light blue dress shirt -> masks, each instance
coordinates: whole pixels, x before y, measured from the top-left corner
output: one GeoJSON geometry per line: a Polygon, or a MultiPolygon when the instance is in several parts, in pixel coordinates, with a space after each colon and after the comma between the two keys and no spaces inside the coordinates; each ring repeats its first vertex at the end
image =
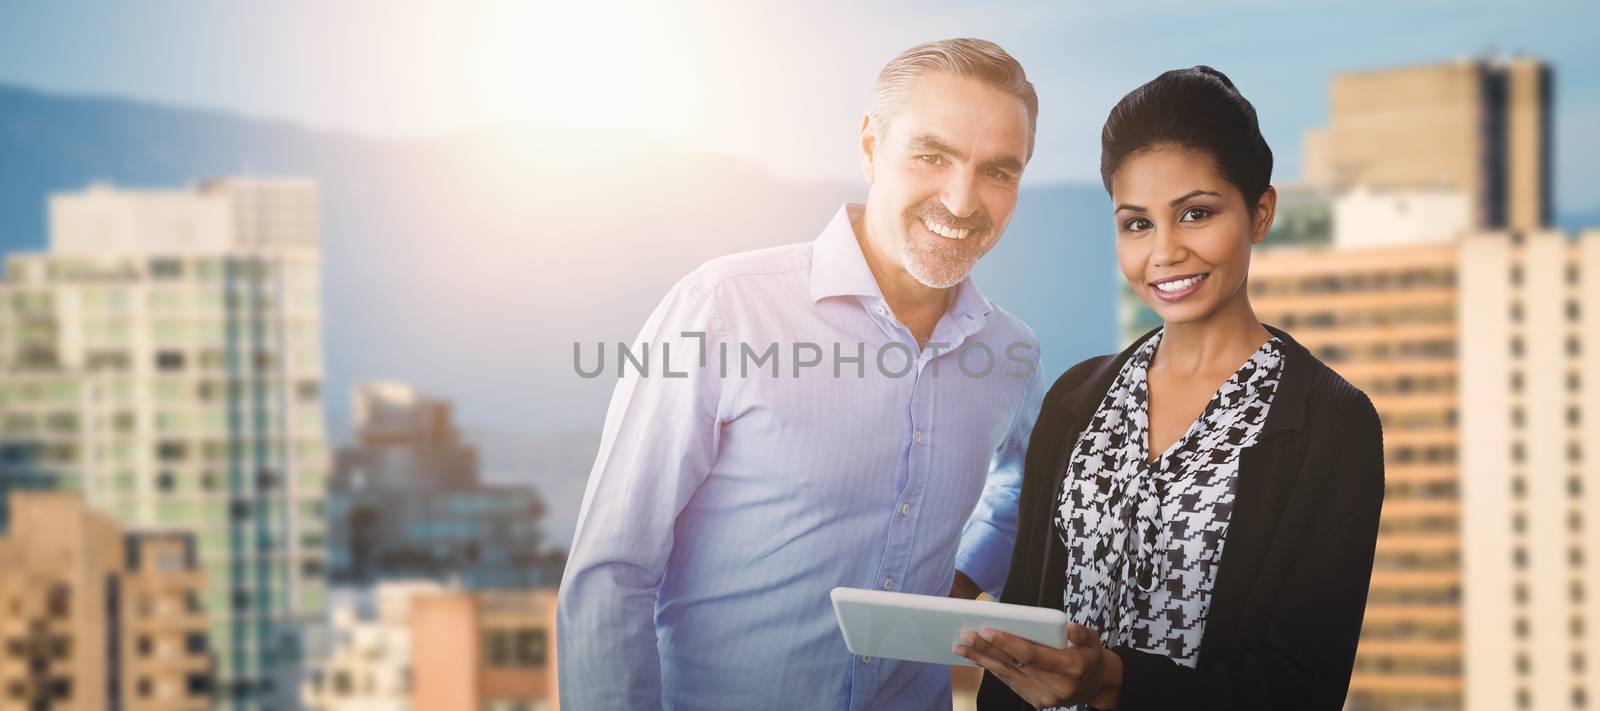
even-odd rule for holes
{"type": "Polygon", "coordinates": [[[1041,399],[1037,337],[1024,323],[985,300],[968,278],[922,348],[888,308],[851,229],[862,207],[846,204],[815,241],[712,260],[675,285],[648,320],[629,351],[645,368],[613,351],[604,376],[619,377],[585,495],[560,592],[557,616],[561,707],[571,711],[665,709],[947,709],[951,701],[947,667],[853,656],[845,648],[828,595],[835,585],[945,596],[957,566],[990,592],[1003,585],[1014,540],[1023,454],[1041,399]]]}

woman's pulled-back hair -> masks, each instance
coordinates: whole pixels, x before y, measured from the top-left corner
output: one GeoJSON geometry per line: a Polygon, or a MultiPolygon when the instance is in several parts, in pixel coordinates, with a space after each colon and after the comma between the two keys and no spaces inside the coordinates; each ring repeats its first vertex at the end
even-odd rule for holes
{"type": "Polygon", "coordinates": [[[1270,184],[1274,156],[1260,132],[1255,108],[1240,94],[1226,74],[1204,65],[1168,71],[1124,96],[1111,111],[1102,130],[1101,176],[1109,194],[1114,174],[1130,156],[1162,144],[1175,145],[1209,155],[1224,178],[1240,191],[1251,213],[1270,184]]]}

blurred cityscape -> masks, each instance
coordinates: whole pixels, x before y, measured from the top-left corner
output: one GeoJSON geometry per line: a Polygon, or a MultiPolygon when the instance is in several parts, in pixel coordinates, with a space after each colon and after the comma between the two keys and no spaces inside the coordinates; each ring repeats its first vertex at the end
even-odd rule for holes
{"type": "MultiPolygon", "coordinates": [[[[631,305],[616,323],[576,324],[558,287],[516,297],[468,290],[459,304],[430,303],[413,295],[436,251],[405,252],[414,237],[449,242],[446,223],[415,219],[405,201],[352,209],[368,192],[471,200],[464,227],[537,216],[570,230],[550,195],[525,214],[483,218],[496,202],[520,206],[519,195],[415,183],[372,187],[410,174],[407,159],[384,164],[386,178],[317,170],[314,157],[294,177],[264,178],[247,171],[175,189],[167,179],[123,186],[58,176],[38,206],[48,247],[5,254],[0,302],[0,606],[0,709],[481,709],[499,711],[556,709],[554,593],[607,388],[561,376],[572,340],[629,336],[661,287],[705,256],[800,239],[854,186],[805,186],[726,209],[700,242],[643,239],[615,224],[600,246],[641,252],[622,265],[553,250],[507,260],[510,273],[541,275],[566,288],[581,273],[631,305]],[[529,318],[565,326],[533,394],[547,397],[546,443],[524,443],[526,456],[561,474],[539,486],[490,476],[471,429],[458,425],[448,394],[379,375],[388,355],[351,360],[363,332],[353,316],[387,307],[404,315],[419,350],[450,340],[460,352],[504,345],[472,333],[476,304],[515,312],[518,298],[536,299],[529,318]],[[336,209],[387,213],[393,242],[364,244],[393,274],[347,265],[337,280],[326,274],[324,230],[355,229],[336,209]],[[793,217],[797,226],[762,230],[759,244],[735,240],[773,213],[793,217]],[[335,384],[328,363],[340,358],[356,376],[335,384]],[[329,304],[359,299],[370,311],[329,304]]],[[[1373,583],[1348,709],[1587,709],[1600,688],[1600,489],[1591,480],[1600,431],[1600,318],[1600,229],[1560,230],[1552,208],[1554,68],[1536,59],[1487,57],[1339,74],[1331,80],[1328,125],[1305,136],[1300,181],[1281,185],[1277,227],[1252,266],[1252,297],[1262,320],[1285,328],[1372,397],[1384,421],[1388,486],[1373,583]]],[[[1153,326],[1152,316],[1115,282],[1109,250],[1070,244],[1109,231],[1099,186],[1047,186],[1025,189],[1008,241],[985,261],[1013,281],[1059,280],[1061,264],[1079,271],[1072,299],[1002,302],[1041,331],[1049,370],[1114,346],[1153,326]]],[[[629,177],[645,224],[683,197],[695,207],[766,182],[729,163],[714,181],[629,177]]],[[[246,135],[311,157],[331,145],[322,138],[282,137],[254,128],[246,135]]],[[[435,149],[475,171],[493,151],[453,145],[435,149]]],[[[39,97],[0,96],[0,105],[54,117],[39,97]]],[[[957,708],[971,708],[977,676],[956,671],[957,708]]],[[[444,349],[441,369],[472,370],[482,362],[444,349]]],[[[188,170],[172,149],[143,156],[172,170],[188,170]]],[[[570,187],[585,211],[607,202],[570,187]]]]}

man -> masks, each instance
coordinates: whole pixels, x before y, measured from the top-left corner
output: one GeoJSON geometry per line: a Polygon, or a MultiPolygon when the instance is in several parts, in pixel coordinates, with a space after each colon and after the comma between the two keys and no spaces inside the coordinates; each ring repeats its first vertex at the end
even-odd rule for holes
{"type": "Polygon", "coordinates": [[[870,187],[865,205],[845,205],[815,241],[712,260],[677,284],[647,321],[636,344],[666,366],[627,375],[616,389],[587,489],[560,594],[558,625],[561,704],[565,709],[927,709],[950,705],[949,671],[940,666],[850,656],[836,627],[828,592],[837,585],[931,594],[984,590],[999,590],[1010,558],[1023,449],[1037,411],[1040,379],[1036,336],[1023,323],[985,300],[967,275],[977,260],[998,242],[1014,210],[1020,176],[1031,154],[1038,101],[1019,64],[993,43],[962,38],[921,45],[895,58],[881,72],[860,132],[860,164],[870,187]]]}

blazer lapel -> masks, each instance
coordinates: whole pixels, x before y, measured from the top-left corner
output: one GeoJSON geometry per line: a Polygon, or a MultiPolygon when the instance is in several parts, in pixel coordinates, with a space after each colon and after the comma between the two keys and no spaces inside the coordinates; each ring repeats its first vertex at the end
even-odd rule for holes
{"type": "Polygon", "coordinates": [[[1262,567],[1301,467],[1284,465],[1294,460],[1292,449],[1298,439],[1290,433],[1301,429],[1314,362],[1307,350],[1279,329],[1266,327],[1285,343],[1286,363],[1279,390],[1275,394],[1267,420],[1256,444],[1241,451],[1233,510],[1213,590],[1198,662],[1202,669],[1210,660],[1230,658],[1239,642],[1242,625],[1262,567]]]}

